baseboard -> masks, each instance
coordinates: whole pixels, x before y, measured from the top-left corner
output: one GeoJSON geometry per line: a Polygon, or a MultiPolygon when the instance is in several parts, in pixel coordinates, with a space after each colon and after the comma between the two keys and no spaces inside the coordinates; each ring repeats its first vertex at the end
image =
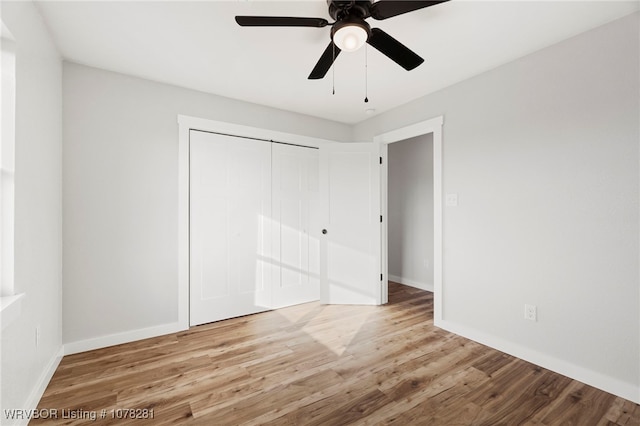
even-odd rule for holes
{"type": "MultiPolygon", "coordinates": [[[[49,361],[38,380],[36,385],[31,392],[26,402],[24,413],[33,413],[36,409],[40,401],[64,354],[64,347],[61,345],[59,349],[49,361]]],[[[17,426],[25,426],[29,423],[29,419],[19,419],[12,422],[4,417],[4,412],[2,419],[10,424],[17,426]]]]}
{"type": "Polygon", "coordinates": [[[184,326],[177,322],[168,324],[123,332],[98,337],[84,340],[66,343],[64,345],[64,354],[68,355],[93,350],[135,341],[173,333],[185,330],[184,326]]]}
{"type": "Polygon", "coordinates": [[[420,289],[427,291],[434,292],[434,287],[433,283],[426,283],[420,282],[389,274],[389,280],[405,285],[420,289]]]}
{"type": "Polygon", "coordinates": [[[554,357],[482,332],[462,325],[452,323],[441,319],[434,324],[438,327],[459,335],[547,369],[633,402],[640,405],[640,388],[630,383],[584,368],[554,357]]]}

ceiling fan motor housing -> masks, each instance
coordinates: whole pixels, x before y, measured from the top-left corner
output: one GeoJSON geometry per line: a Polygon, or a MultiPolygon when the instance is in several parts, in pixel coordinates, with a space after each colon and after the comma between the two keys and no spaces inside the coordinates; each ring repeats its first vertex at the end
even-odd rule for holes
{"type": "Polygon", "coordinates": [[[329,14],[335,21],[340,21],[349,17],[356,17],[363,20],[370,16],[370,8],[372,4],[372,0],[327,0],[329,12],[329,14]]]}

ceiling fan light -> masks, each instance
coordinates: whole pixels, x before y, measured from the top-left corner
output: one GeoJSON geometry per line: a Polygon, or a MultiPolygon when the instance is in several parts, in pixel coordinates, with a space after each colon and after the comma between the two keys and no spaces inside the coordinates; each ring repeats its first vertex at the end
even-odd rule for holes
{"type": "Polygon", "coordinates": [[[342,51],[351,52],[355,51],[362,47],[366,42],[368,38],[368,32],[362,26],[355,24],[348,24],[350,25],[345,25],[338,29],[333,35],[333,41],[342,51]]]}

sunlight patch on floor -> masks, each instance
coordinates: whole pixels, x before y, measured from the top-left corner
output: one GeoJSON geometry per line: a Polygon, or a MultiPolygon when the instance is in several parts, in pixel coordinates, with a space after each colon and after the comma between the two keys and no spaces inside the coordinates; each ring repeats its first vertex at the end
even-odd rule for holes
{"type": "Polygon", "coordinates": [[[364,306],[358,307],[359,313],[353,316],[353,306],[347,304],[351,314],[338,324],[334,322],[330,323],[327,319],[339,314],[345,307],[338,305],[325,305],[322,313],[316,316],[312,319],[303,327],[303,331],[335,354],[341,356],[349,346],[353,340],[366,325],[368,320],[375,310],[376,306],[364,306]]]}

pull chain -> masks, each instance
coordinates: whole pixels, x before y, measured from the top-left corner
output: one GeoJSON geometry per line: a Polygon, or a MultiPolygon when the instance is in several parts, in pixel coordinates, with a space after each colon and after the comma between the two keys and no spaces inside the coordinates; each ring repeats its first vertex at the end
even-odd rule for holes
{"type": "Polygon", "coordinates": [[[367,46],[365,42],[365,90],[365,97],[364,102],[367,103],[369,102],[368,97],[368,63],[367,46]]]}
{"type": "Polygon", "coordinates": [[[332,40],[332,57],[333,61],[332,66],[332,94],[335,95],[335,58],[336,60],[335,53],[335,42],[334,44],[332,40]]]}

